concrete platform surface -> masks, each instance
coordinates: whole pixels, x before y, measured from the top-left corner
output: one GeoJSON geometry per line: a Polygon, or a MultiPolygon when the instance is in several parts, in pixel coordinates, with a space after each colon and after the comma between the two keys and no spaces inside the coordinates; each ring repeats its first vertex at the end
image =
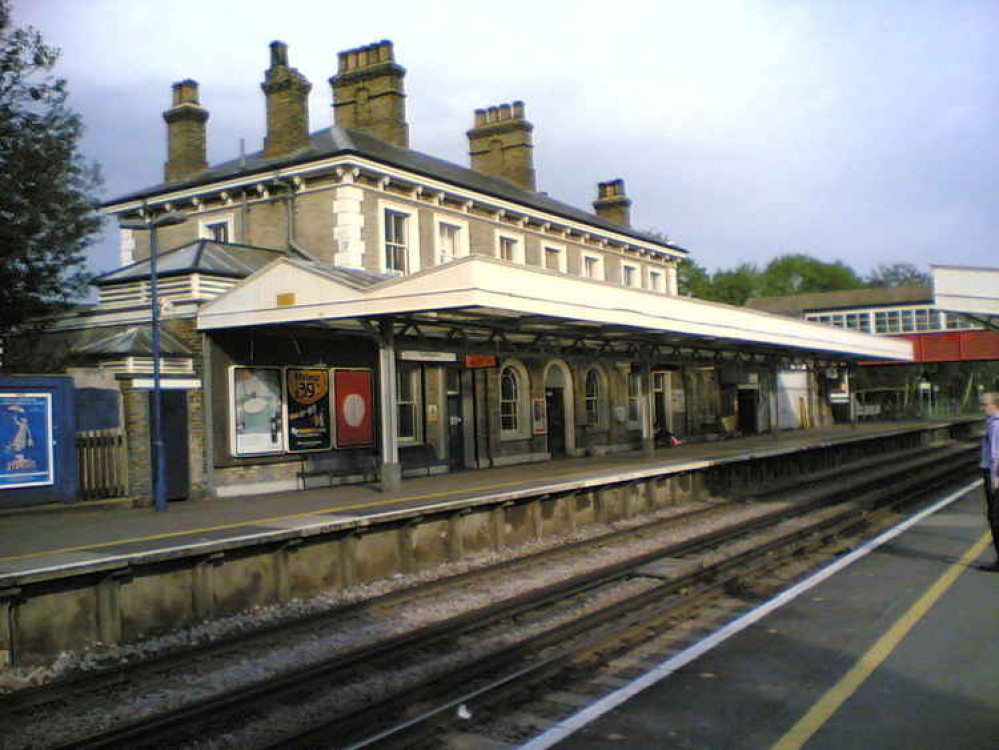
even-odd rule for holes
{"type": "Polygon", "coordinates": [[[525,747],[558,747],[566,750],[635,749],[787,750],[902,749],[994,750],[999,744],[999,573],[982,571],[977,565],[993,562],[994,554],[983,516],[983,492],[977,488],[843,570],[555,744],[536,740],[525,747]]]}
{"type": "Polygon", "coordinates": [[[498,492],[515,499],[519,492],[537,493],[539,486],[552,489],[604,482],[610,477],[624,481],[667,468],[678,473],[757,456],[761,457],[945,425],[947,422],[908,422],[836,427],[693,444],[659,450],[653,459],[638,452],[605,457],[587,457],[404,480],[401,490],[387,494],[369,484],[192,502],[171,503],[167,512],[157,513],[151,508],[105,507],[88,512],[79,510],[79,504],[50,512],[0,511],[0,578],[22,575],[31,571],[123,559],[134,554],[148,555],[175,548],[204,549],[282,532],[315,528],[315,534],[362,521],[385,520],[394,513],[453,504],[494,501],[498,492]]]}

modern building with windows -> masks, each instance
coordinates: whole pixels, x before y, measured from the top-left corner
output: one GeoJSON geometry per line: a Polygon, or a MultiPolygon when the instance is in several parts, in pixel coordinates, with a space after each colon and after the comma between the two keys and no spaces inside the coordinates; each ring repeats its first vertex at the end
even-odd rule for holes
{"type": "MultiPolygon", "coordinates": [[[[746,304],[749,308],[798,318],[830,326],[909,341],[913,346],[913,363],[866,362],[857,370],[852,391],[861,417],[895,417],[913,413],[952,412],[975,407],[975,393],[998,374],[994,365],[999,359],[999,335],[987,317],[969,314],[949,296],[941,300],[932,287],[916,285],[890,288],[872,288],[749,299],[746,304]]],[[[942,268],[934,273],[948,278],[948,271],[942,268]]],[[[845,407],[840,417],[848,418],[845,407]]]]}
{"type": "MultiPolygon", "coordinates": [[[[405,476],[635,450],[651,452],[665,431],[694,440],[774,430],[781,424],[776,384],[782,372],[796,373],[798,426],[830,421],[827,374],[859,360],[908,360],[910,343],[677,296],[677,263],[688,251],[633,228],[623,179],[601,181],[591,211],[573,207],[537,190],[531,124],[521,101],[475,110],[467,135],[470,167],[450,163],[409,148],[403,70],[390,41],[341,52],[332,89],[332,126],[308,132],[308,79],[289,64],[287,47],[274,41],[263,83],[268,129],[261,151],[211,165],[206,154],[207,113],[194,80],[177,82],[168,111],[165,181],[106,203],[107,214],[125,222],[179,211],[188,221],[158,232],[158,262],[166,339],[167,409],[173,414],[167,454],[186,458],[186,469],[172,473],[171,497],[265,492],[375,479],[392,488],[405,476]]],[[[146,480],[149,350],[144,338],[123,334],[149,324],[149,233],[122,231],[122,268],[99,278],[100,304],[58,322],[70,359],[113,374],[123,398],[138,491],[146,480]]]]}

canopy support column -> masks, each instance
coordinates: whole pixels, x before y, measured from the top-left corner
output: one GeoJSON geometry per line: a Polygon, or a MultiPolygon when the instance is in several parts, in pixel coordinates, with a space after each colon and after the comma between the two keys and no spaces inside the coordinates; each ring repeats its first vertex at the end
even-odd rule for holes
{"type": "Polygon", "coordinates": [[[780,388],[779,384],[780,366],[777,357],[771,357],[769,371],[770,377],[769,402],[768,406],[769,420],[769,434],[776,435],[778,431],[779,421],[779,408],[780,388]]]}
{"type": "Polygon", "coordinates": [[[640,403],[641,407],[642,443],[643,453],[645,457],[651,458],[655,456],[655,435],[653,429],[653,408],[652,404],[653,390],[651,367],[650,363],[643,363],[639,368],[642,390],[640,403]]]}
{"type": "Polygon", "coordinates": [[[396,356],[393,327],[391,321],[380,323],[381,334],[378,338],[379,356],[379,366],[381,457],[379,473],[382,491],[393,491],[401,488],[401,469],[398,452],[397,423],[398,416],[397,391],[396,356]]]}

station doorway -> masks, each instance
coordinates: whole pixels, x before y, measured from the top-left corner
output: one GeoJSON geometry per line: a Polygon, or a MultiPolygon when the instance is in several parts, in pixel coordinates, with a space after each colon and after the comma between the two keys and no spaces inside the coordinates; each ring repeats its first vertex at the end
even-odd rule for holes
{"type": "MultiPolygon", "coordinates": [[[[161,390],[162,437],[163,439],[165,496],[167,501],[186,500],[190,493],[190,471],[187,390],[161,390]]],[[[153,391],[149,392],[149,413],[152,414],[154,408],[153,391]]],[[[152,455],[152,443],[154,435],[150,434],[150,455],[152,455]]]]}
{"type": "Polygon", "coordinates": [[[465,469],[465,444],[461,370],[455,367],[444,368],[445,398],[445,406],[446,412],[444,416],[446,422],[447,454],[449,469],[453,471],[465,469]]]}
{"type": "Polygon", "coordinates": [[[673,424],[670,371],[661,370],[652,372],[652,403],[653,433],[657,440],[664,430],[673,433],[673,424]]]}
{"type": "Polygon", "coordinates": [[[572,383],[567,366],[559,361],[554,361],[547,366],[544,377],[545,400],[548,435],[548,449],[552,458],[564,458],[575,453],[575,444],[574,421],[572,407],[573,402],[572,383]]]}

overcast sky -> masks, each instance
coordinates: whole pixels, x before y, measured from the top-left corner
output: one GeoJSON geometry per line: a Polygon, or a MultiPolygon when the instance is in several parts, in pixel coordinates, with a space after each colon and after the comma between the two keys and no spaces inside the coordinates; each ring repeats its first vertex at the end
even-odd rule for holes
{"type": "MultiPolygon", "coordinates": [[[[999,2],[894,0],[639,2],[408,2],[201,0],[14,0],[15,23],[35,25],[63,53],[57,73],[68,79],[73,103],[88,125],[83,152],[103,166],[106,200],[162,181],[166,129],[160,113],[169,106],[171,83],[189,77],[200,82],[202,105],[209,110],[208,159],[212,164],[238,156],[240,137],[250,153],[261,148],[265,124],[261,81],[272,39],[287,42],[291,61],[314,85],[309,102],[312,130],[330,125],[330,89],[338,51],[386,38],[394,40],[397,60],[406,68],[407,109],[412,148],[467,165],[467,131],[475,108],[522,98],[534,127],[538,188],[579,207],[590,208],[598,180],[625,178],[636,228],[663,230],[711,269],[767,260],[778,254],[803,250],[826,260],[841,259],[864,273],[879,262],[996,264],[999,73],[999,2]]],[[[117,266],[117,232],[112,228],[91,254],[94,271],[117,266]]]]}

